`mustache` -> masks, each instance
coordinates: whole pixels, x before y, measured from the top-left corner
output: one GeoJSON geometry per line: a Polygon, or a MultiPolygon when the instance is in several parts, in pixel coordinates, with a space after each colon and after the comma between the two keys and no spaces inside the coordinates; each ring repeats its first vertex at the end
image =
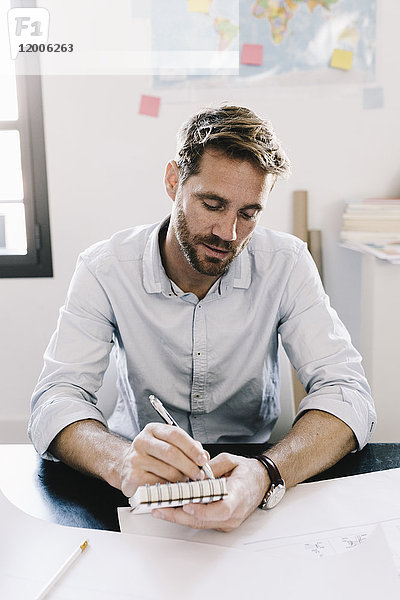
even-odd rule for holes
{"type": "Polygon", "coordinates": [[[206,236],[205,237],[196,235],[194,238],[194,243],[204,243],[213,247],[226,251],[230,251],[234,252],[237,248],[236,243],[223,240],[217,236],[214,235],[206,236]]]}

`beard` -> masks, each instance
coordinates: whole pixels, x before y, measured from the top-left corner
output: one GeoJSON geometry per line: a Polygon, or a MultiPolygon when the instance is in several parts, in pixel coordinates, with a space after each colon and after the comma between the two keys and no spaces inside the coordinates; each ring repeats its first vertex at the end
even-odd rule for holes
{"type": "Polygon", "coordinates": [[[241,252],[250,240],[251,235],[243,242],[239,246],[232,242],[225,241],[217,236],[213,235],[204,236],[200,235],[191,235],[182,206],[178,204],[176,208],[176,212],[171,221],[174,230],[175,236],[179,244],[180,248],[188,262],[195,270],[204,275],[218,277],[224,274],[228,269],[232,262],[241,252]],[[200,244],[206,244],[219,249],[230,252],[227,258],[222,258],[207,256],[201,258],[196,247],[200,244]]]}

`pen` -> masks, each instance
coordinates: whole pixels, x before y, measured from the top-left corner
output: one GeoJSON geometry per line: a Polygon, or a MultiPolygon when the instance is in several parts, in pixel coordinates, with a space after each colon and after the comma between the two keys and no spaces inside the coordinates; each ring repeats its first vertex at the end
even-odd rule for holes
{"type": "MultiPolygon", "coordinates": [[[[168,424],[173,426],[180,427],[170,414],[166,409],[160,400],[154,395],[150,395],[149,399],[153,407],[162,419],[168,424]]],[[[201,469],[202,469],[209,479],[215,479],[214,475],[210,466],[206,463],[201,469]]]]}
{"type": "Polygon", "coordinates": [[[41,591],[38,596],[36,596],[35,600],[43,600],[47,595],[51,588],[54,586],[73,563],[82,553],[88,545],[88,543],[86,539],[69,557],[54,575],[41,591]]]}

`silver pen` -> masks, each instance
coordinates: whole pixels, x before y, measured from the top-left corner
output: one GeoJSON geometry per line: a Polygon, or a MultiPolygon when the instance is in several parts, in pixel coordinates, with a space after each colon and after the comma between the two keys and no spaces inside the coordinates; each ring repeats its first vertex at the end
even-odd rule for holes
{"type": "MultiPolygon", "coordinates": [[[[161,401],[154,395],[150,395],[149,399],[153,407],[162,419],[168,424],[172,426],[180,427],[163,405],[161,401]]],[[[215,479],[214,475],[211,468],[207,462],[204,466],[200,467],[204,472],[209,479],[215,479]]]]}

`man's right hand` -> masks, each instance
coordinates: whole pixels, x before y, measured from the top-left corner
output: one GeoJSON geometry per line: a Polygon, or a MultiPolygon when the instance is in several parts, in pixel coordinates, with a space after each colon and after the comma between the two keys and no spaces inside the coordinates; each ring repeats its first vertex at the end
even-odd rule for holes
{"type": "Polygon", "coordinates": [[[125,496],[131,497],[140,485],[180,481],[187,479],[204,479],[204,473],[200,468],[209,461],[210,457],[199,442],[190,437],[183,429],[160,423],[150,423],[138,434],[126,451],[122,462],[121,481],[121,489],[125,496]]]}

